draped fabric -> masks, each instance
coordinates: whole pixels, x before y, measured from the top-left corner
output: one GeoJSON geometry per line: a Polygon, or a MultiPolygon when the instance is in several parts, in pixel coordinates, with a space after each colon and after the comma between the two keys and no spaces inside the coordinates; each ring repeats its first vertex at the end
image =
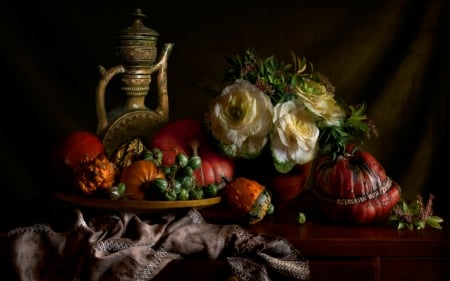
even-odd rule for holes
{"type": "Polygon", "coordinates": [[[252,233],[237,225],[217,225],[206,223],[200,213],[195,208],[184,212],[167,214],[153,219],[142,219],[132,213],[106,214],[93,216],[88,220],[79,209],[69,229],[55,230],[50,224],[38,224],[12,229],[8,234],[8,243],[12,266],[17,280],[30,281],[58,280],[63,281],[83,280],[88,281],[105,280],[138,281],[151,280],[171,261],[192,258],[210,260],[221,260],[227,262],[233,275],[243,281],[256,280],[260,281],[281,280],[309,280],[309,268],[307,260],[283,238],[252,233]]]}
{"type": "MultiPolygon", "coordinates": [[[[131,24],[129,14],[138,6],[147,16],[143,23],[159,33],[158,43],[175,43],[174,48],[168,60],[168,88],[171,119],[202,116],[212,95],[216,94],[227,64],[224,57],[241,51],[248,47],[254,47],[263,56],[275,55],[286,61],[290,60],[290,50],[314,63],[314,69],[327,75],[335,86],[336,94],[350,103],[367,102],[368,113],[377,126],[379,137],[370,139],[364,146],[381,162],[389,176],[400,184],[404,196],[413,200],[416,194],[435,194],[435,210],[438,215],[445,216],[449,192],[445,183],[449,168],[448,108],[449,78],[449,44],[448,39],[449,1],[443,0],[311,1],[275,1],[264,4],[260,1],[221,1],[208,4],[191,1],[176,4],[171,1],[64,1],[56,4],[50,1],[37,1],[26,3],[10,1],[2,5],[0,59],[2,66],[2,92],[3,104],[0,142],[2,147],[1,176],[3,197],[8,199],[2,205],[3,223],[13,222],[14,218],[6,214],[32,208],[52,208],[38,203],[51,189],[53,176],[49,171],[47,163],[55,141],[69,131],[79,129],[95,131],[97,123],[94,95],[99,77],[98,65],[108,68],[121,64],[114,51],[116,33],[131,24]]],[[[118,77],[107,86],[107,110],[123,104],[118,77]]],[[[150,93],[148,107],[156,105],[150,93]]]]}

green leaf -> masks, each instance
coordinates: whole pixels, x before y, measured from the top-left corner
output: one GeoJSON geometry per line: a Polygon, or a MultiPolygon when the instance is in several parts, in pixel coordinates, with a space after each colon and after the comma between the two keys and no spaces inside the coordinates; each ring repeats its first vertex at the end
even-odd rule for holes
{"type": "Polygon", "coordinates": [[[426,224],[425,223],[424,221],[418,221],[416,224],[416,226],[417,230],[424,229],[426,224]]]}
{"type": "Polygon", "coordinates": [[[430,216],[429,215],[428,220],[430,220],[437,223],[442,223],[444,221],[441,217],[437,216],[430,216]]]}
{"type": "Polygon", "coordinates": [[[295,162],[291,161],[284,162],[282,163],[275,160],[274,163],[274,165],[277,171],[281,173],[287,173],[292,170],[292,168],[296,165],[295,162]]]}
{"type": "Polygon", "coordinates": [[[435,196],[431,195],[426,206],[423,204],[423,200],[421,196],[417,196],[417,200],[415,200],[408,204],[406,200],[402,198],[393,208],[389,217],[388,218],[388,222],[396,222],[399,230],[405,227],[411,230],[415,229],[419,230],[423,229],[428,225],[434,228],[438,229],[442,229],[442,226],[439,224],[443,222],[443,219],[440,217],[431,215],[433,211],[432,208],[432,201],[435,196]]]}
{"type": "Polygon", "coordinates": [[[393,215],[388,216],[388,221],[392,221],[393,222],[401,220],[397,217],[398,216],[391,214],[393,215]]]}
{"type": "Polygon", "coordinates": [[[443,219],[437,216],[431,216],[426,220],[426,224],[436,229],[442,229],[442,225],[441,227],[440,223],[443,222],[443,219]]]}
{"type": "Polygon", "coordinates": [[[402,200],[399,202],[401,210],[406,213],[409,213],[409,207],[407,203],[405,202],[407,201],[402,200]]]}

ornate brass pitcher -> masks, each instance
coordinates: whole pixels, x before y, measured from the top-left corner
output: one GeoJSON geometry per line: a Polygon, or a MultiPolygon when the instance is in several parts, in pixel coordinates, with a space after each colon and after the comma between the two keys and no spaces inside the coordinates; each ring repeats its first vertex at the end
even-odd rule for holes
{"type": "Polygon", "coordinates": [[[167,61],[174,44],[170,43],[165,43],[157,61],[157,40],[159,36],[158,32],[143,25],[142,20],[146,17],[139,8],[132,15],[134,19],[132,25],[119,32],[117,36],[118,41],[116,48],[122,63],[107,70],[100,65],[101,76],[96,89],[96,108],[98,120],[97,133],[102,138],[108,155],[112,154],[120,145],[138,136],[145,138],[149,137],[164,124],[168,122],[169,114],[169,109],[167,85],[167,61]],[[117,74],[122,74],[121,89],[126,96],[124,107],[106,113],[105,104],[105,92],[108,84],[117,74]],[[157,72],[157,103],[153,110],[146,106],[145,99],[150,89],[151,77],[157,72]]]}

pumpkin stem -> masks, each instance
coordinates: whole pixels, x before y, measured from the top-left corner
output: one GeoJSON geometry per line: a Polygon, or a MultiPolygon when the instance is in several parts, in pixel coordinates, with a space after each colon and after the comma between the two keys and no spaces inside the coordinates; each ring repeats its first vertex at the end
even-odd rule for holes
{"type": "Polygon", "coordinates": [[[194,139],[193,139],[189,141],[189,146],[190,146],[192,150],[194,155],[197,156],[198,156],[198,148],[200,144],[199,144],[198,140],[194,139]]]}

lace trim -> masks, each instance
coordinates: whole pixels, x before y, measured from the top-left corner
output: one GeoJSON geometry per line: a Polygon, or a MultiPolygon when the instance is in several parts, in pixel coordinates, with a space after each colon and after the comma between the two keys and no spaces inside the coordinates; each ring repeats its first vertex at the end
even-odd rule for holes
{"type": "Polygon", "coordinates": [[[307,261],[291,260],[284,260],[275,258],[268,255],[264,253],[259,253],[259,257],[260,256],[267,262],[267,266],[284,276],[289,276],[287,277],[293,278],[297,280],[305,280],[309,279],[309,275],[310,273],[308,263],[307,261]]]}
{"type": "Polygon", "coordinates": [[[27,232],[42,232],[47,233],[52,232],[51,228],[46,224],[37,224],[32,226],[22,227],[16,228],[9,231],[8,234],[9,237],[27,232]]]}
{"type": "Polygon", "coordinates": [[[128,243],[114,241],[108,240],[110,241],[101,241],[97,243],[93,246],[93,250],[95,251],[110,252],[115,252],[127,249],[131,246],[127,244],[128,243]]]}
{"type": "Polygon", "coordinates": [[[168,254],[164,249],[159,249],[161,250],[156,251],[153,257],[150,262],[146,265],[144,269],[136,275],[136,281],[141,281],[150,280],[156,271],[161,268],[161,263],[162,263],[164,259],[168,254]]]}
{"type": "Polygon", "coordinates": [[[205,221],[203,217],[196,209],[193,208],[189,210],[187,214],[192,220],[192,223],[197,224],[205,223],[205,221]]]}
{"type": "Polygon", "coordinates": [[[378,197],[383,194],[384,194],[393,186],[391,178],[388,177],[383,183],[379,182],[379,189],[373,191],[373,192],[354,198],[332,198],[326,197],[318,192],[315,188],[312,192],[318,197],[323,200],[334,204],[341,205],[348,205],[359,204],[364,202],[378,197]]]}
{"type": "Polygon", "coordinates": [[[243,281],[270,281],[267,272],[266,268],[262,265],[255,262],[249,259],[243,258],[238,258],[228,257],[227,260],[231,267],[232,272],[236,276],[238,280],[243,281]]]}

